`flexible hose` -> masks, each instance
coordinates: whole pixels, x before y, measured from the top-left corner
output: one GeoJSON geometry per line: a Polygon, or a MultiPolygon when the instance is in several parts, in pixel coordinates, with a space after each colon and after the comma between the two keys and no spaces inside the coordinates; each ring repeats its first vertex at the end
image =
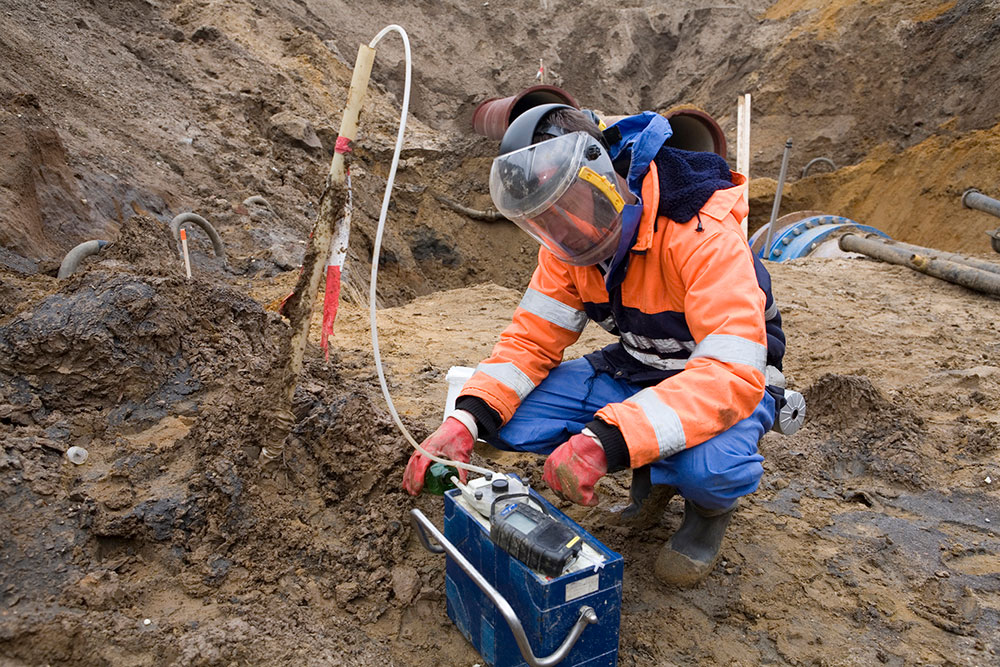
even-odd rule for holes
{"type": "Polygon", "coordinates": [[[399,128],[391,165],[388,175],[374,243],[371,272],[369,302],[371,335],[374,358],[381,388],[390,412],[398,428],[413,447],[424,456],[436,462],[485,475],[492,475],[494,471],[462,462],[450,460],[431,454],[421,447],[405,427],[395,408],[387,386],[379,348],[376,315],[376,292],[379,258],[384,228],[394,180],[400,156],[408,112],[411,78],[411,62],[410,47],[407,34],[402,27],[394,24],[384,27],[369,44],[369,48],[374,49],[378,42],[387,34],[393,31],[398,32],[403,41],[405,58],[405,79],[399,128]]]}
{"type": "Polygon", "coordinates": [[[83,259],[92,255],[98,254],[109,241],[103,240],[91,240],[78,245],[69,251],[63,260],[58,271],[57,278],[62,279],[70,277],[76,271],[83,259]]]}
{"type": "Polygon", "coordinates": [[[259,205],[273,211],[273,210],[269,202],[263,197],[259,195],[253,195],[244,199],[242,203],[246,206],[253,205],[259,205]]]}
{"type": "Polygon", "coordinates": [[[836,164],[831,159],[824,157],[818,157],[809,161],[802,169],[800,178],[805,178],[808,174],[812,166],[816,164],[823,163],[828,164],[831,170],[836,171],[836,164]]]}
{"type": "Polygon", "coordinates": [[[179,242],[179,234],[181,226],[187,222],[193,223],[200,227],[210,238],[216,256],[225,260],[226,256],[223,242],[215,228],[203,217],[194,213],[188,212],[177,215],[170,224],[172,233],[175,239],[179,242]]]}

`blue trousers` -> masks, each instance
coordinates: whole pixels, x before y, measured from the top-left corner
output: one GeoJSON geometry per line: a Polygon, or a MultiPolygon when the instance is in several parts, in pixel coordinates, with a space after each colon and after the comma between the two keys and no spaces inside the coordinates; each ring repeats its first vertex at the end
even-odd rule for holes
{"type": "MultiPolygon", "coordinates": [[[[609,403],[620,402],[640,391],[641,387],[595,371],[584,358],[562,363],[526,397],[507,424],[488,443],[499,449],[547,454],[585,427],[594,417],[595,413],[609,403]]],[[[763,473],[762,458],[756,444],[773,425],[775,400],[766,393],[751,415],[709,440],[651,464],[650,476],[652,484],[676,486],[680,494],[705,509],[718,510],[729,508],[739,497],[755,492],[763,473]]]]}

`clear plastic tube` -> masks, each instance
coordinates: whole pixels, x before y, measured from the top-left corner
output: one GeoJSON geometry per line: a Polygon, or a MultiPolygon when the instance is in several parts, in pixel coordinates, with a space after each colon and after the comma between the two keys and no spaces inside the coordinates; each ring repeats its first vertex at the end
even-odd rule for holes
{"type": "Polygon", "coordinates": [[[436,462],[485,475],[495,474],[491,470],[470,464],[447,459],[431,454],[421,447],[405,427],[396,410],[388,390],[379,349],[376,315],[376,290],[379,258],[384,228],[393,185],[401,151],[408,111],[411,81],[411,60],[409,40],[405,31],[400,26],[393,24],[382,29],[369,44],[369,48],[374,49],[377,43],[388,33],[394,31],[399,33],[403,41],[405,58],[405,78],[400,123],[394,152],[388,176],[374,243],[371,271],[369,302],[371,337],[374,357],[381,389],[391,414],[398,428],[413,447],[423,455],[436,462]]]}

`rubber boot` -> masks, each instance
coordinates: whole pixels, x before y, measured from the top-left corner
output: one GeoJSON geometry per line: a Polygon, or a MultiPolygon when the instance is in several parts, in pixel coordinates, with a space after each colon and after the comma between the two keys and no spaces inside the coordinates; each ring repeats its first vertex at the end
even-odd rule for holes
{"type": "Polygon", "coordinates": [[[714,568],[720,557],[723,538],[730,520],[737,507],[738,503],[725,510],[710,511],[699,507],[689,500],[685,500],[685,510],[681,526],[666,544],[662,547],[655,563],[654,572],[658,579],[665,583],[683,587],[694,585],[706,577],[714,568]]]}
{"type": "Polygon", "coordinates": [[[624,509],[619,515],[619,523],[624,526],[640,529],[647,529],[657,524],[665,512],[669,502],[677,492],[676,486],[659,485],[653,486],[650,477],[650,469],[648,465],[633,469],[630,491],[631,504],[624,509]]]}

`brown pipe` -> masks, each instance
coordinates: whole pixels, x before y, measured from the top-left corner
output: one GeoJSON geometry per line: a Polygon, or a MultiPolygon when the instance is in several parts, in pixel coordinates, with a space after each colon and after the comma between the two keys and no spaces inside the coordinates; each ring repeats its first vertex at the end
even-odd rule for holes
{"type": "Polygon", "coordinates": [[[474,131],[491,139],[501,140],[510,122],[526,110],[539,105],[554,103],[566,104],[578,108],[578,104],[571,94],[555,86],[547,85],[536,85],[528,88],[513,96],[502,98],[491,98],[479,104],[473,113],[472,122],[474,131]]]}
{"type": "Polygon", "coordinates": [[[864,238],[851,232],[840,237],[839,246],[843,251],[860,253],[882,261],[907,267],[934,277],[995,296],[1000,296],[1000,274],[975,268],[967,265],[911,252],[874,238],[864,238]]]}
{"type": "Polygon", "coordinates": [[[686,105],[681,105],[667,110],[663,114],[670,122],[674,134],[667,140],[666,145],[683,150],[709,152],[713,152],[727,159],[727,146],[724,132],[712,116],[697,107],[686,105]]]}

